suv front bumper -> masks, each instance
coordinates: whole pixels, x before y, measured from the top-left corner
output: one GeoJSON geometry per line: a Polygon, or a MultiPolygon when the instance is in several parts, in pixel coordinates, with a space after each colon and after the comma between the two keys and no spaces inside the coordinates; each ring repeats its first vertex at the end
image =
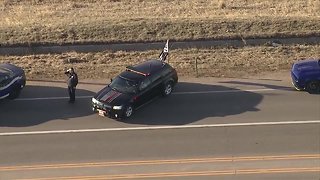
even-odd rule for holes
{"type": "Polygon", "coordinates": [[[113,109],[112,106],[105,104],[99,101],[94,98],[92,98],[92,108],[93,112],[97,113],[101,116],[103,116],[113,118],[121,118],[123,114],[123,113],[122,109],[113,109]]]}

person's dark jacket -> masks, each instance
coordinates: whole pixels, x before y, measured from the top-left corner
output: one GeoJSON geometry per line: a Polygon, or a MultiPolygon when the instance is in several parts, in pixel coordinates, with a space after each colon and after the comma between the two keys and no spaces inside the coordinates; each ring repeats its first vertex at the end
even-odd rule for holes
{"type": "Polygon", "coordinates": [[[76,87],[78,83],[78,77],[76,73],[71,73],[69,74],[69,78],[67,82],[67,83],[69,87],[76,87]]]}

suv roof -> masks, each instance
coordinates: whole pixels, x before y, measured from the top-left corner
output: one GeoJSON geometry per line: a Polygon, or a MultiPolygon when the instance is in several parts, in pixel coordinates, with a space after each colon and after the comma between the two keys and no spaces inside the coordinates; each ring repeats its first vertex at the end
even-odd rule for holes
{"type": "Polygon", "coordinates": [[[133,66],[128,66],[126,69],[126,71],[124,71],[119,75],[124,78],[135,81],[140,81],[140,80],[144,79],[144,77],[151,75],[161,69],[167,64],[163,62],[158,60],[152,59],[133,66]]]}

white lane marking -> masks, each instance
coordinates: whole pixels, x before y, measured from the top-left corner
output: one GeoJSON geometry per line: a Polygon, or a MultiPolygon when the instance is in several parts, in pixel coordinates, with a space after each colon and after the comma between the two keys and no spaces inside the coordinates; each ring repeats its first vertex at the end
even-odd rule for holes
{"type": "Polygon", "coordinates": [[[310,120],[306,121],[293,121],[271,122],[266,122],[244,123],[237,123],[217,124],[213,124],[195,125],[165,126],[137,127],[117,128],[113,128],[91,129],[85,129],[63,130],[41,131],[18,132],[8,132],[0,133],[0,136],[6,136],[25,135],[31,135],[52,134],[56,134],[75,133],[96,132],[102,132],[123,131],[127,131],[148,130],[152,130],[173,129],[180,129],[201,128],[222,127],[229,127],[250,126],[255,126],[276,125],[282,125],[303,124],[316,124],[320,123],[320,120],[310,120]]]}
{"type": "MultiPolygon", "coordinates": [[[[238,89],[240,90],[230,90],[212,91],[206,91],[182,92],[175,92],[171,94],[175,95],[179,95],[196,94],[208,94],[221,93],[225,93],[242,92],[258,92],[267,91],[282,90],[280,89],[256,89],[242,90],[238,89]]],[[[14,100],[19,101],[25,101],[42,100],[56,100],[63,99],[67,99],[70,97],[44,97],[40,98],[19,98],[14,100]]],[[[84,99],[85,98],[90,98],[94,96],[77,96],[76,98],[84,99]]]]}

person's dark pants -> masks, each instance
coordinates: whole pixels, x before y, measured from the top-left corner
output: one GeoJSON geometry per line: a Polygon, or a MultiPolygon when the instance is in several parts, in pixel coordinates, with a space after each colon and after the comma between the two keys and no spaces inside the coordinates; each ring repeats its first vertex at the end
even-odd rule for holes
{"type": "Polygon", "coordinates": [[[69,86],[68,85],[69,98],[69,102],[75,102],[75,87],[69,86]]]}

